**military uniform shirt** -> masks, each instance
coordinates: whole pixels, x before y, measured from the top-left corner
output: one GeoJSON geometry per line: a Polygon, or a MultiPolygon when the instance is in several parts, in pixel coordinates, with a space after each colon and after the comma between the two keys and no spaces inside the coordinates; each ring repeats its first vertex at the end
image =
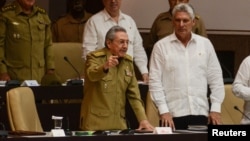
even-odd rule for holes
{"type": "Polygon", "coordinates": [[[84,18],[79,21],[73,18],[71,14],[67,14],[64,16],[55,21],[52,25],[52,32],[53,42],[78,42],[82,43],[83,34],[84,28],[86,22],[92,14],[85,12],[84,18]]]}
{"type": "Polygon", "coordinates": [[[50,20],[44,9],[34,6],[31,14],[27,15],[23,13],[20,5],[15,1],[14,2],[2,8],[0,19],[0,60],[4,60],[0,64],[0,73],[8,73],[12,79],[21,80],[19,81],[28,80],[37,80],[39,83],[45,72],[45,69],[54,69],[54,57],[52,47],[52,40],[50,26],[50,20]]]}
{"type": "Polygon", "coordinates": [[[143,106],[143,102],[140,97],[140,94],[137,81],[134,72],[132,58],[127,54],[123,59],[119,60],[119,64],[115,67],[110,68],[106,74],[103,70],[103,65],[107,60],[111,54],[106,47],[93,52],[87,56],[86,67],[86,74],[84,86],[84,96],[81,109],[81,130],[100,130],[127,129],[125,114],[125,108],[126,98],[127,98],[138,120],[139,121],[147,119],[145,113],[143,106]]]}

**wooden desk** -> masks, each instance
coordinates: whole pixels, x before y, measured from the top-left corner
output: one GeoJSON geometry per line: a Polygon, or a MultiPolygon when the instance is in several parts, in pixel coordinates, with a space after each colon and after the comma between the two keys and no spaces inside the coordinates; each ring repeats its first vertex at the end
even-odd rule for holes
{"type": "MultiPolygon", "coordinates": [[[[63,122],[63,129],[67,129],[67,116],[69,120],[69,129],[72,130],[79,130],[80,112],[81,102],[76,103],[66,102],[65,101],[78,99],[79,102],[83,97],[83,86],[39,86],[37,87],[31,87],[34,93],[37,102],[36,104],[41,123],[44,130],[45,131],[50,131],[53,127],[53,121],[51,120],[51,116],[54,115],[58,116],[62,116],[64,117],[63,122]],[[50,103],[51,99],[53,99],[57,101],[64,101],[64,102],[57,103],[59,102],[54,103],[50,103]],[[46,101],[48,102],[43,102],[46,101]]],[[[10,130],[10,129],[7,112],[6,101],[6,92],[13,87],[0,87],[0,122],[4,123],[5,127],[6,125],[6,130],[10,130]]],[[[138,128],[138,123],[136,119],[135,115],[131,108],[129,104],[127,104],[126,107],[126,116],[130,122],[131,128],[133,129],[138,128]]],[[[148,85],[139,85],[141,96],[144,102],[145,102],[147,94],[148,89],[148,85]]]]}
{"type": "Polygon", "coordinates": [[[25,137],[9,138],[3,140],[10,141],[45,141],[43,140],[50,141],[185,141],[208,141],[207,133],[197,133],[193,134],[179,134],[159,135],[125,135],[105,136],[83,136],[63,137],[35,137],[23,138],[25,137]]]}

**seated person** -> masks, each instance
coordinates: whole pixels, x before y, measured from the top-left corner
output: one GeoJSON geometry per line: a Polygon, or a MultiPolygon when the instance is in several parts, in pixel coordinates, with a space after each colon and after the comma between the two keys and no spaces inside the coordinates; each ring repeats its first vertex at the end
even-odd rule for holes
{"type": "Polygon", "coordinates": [[[241,123],[242,124],[250,124],[250,82],[250,56],[247,56],[242,62],[237,73],[234,81],[232,86],[233,86],[232,90],[233,90],[234,95],[244,100],[245,101],[243,109],[244,109],[244,116],[242,116],[241,123]]]}

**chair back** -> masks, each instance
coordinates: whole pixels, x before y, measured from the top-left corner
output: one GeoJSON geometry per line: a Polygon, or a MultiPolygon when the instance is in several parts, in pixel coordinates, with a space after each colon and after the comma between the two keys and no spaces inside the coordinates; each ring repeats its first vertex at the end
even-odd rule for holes
{"type": "Polygon", "coordinates": [[[12,131],[26,131],[43,132],[43,129],[41,125],[37,110],[34,95],[32,89],[28,87],[19,87],[8,90],[6,95],[7,107],[8,114],[10,125],[12,131]]]}
{"type": "Polygon", "coordinates": [[[243,110],[244,100],[241,99],[235,96],[232,91],[232,84],[225,84],[225,97],[221,107],[221,116],[223,124],[240,124],[241,118],[242,118],[242,114],[238,111],[234,109],[234,106],[237,106],[242,112],[243,110]]]}
{"type": "Polygon", "coordinates": [[[159,123],[160,119],[160,115],[156,106],[152,100],[150,94],[150,92],[148,92],[146,99],[146,114],[149,121],[152,125],[156,127],[160,127],[159,123]]]}
{"type": "Polygon", "coordinates": [[[53,44],[55,59],[55,72],[60,78],[63,84],[68,79],[72,79],[79,78],[79,74],[78,74],[79,72],[81,76],[83,75],[84,67],[84,61],[82,58],[82,43],[72,42],[55,42],[53,44]],[[64,57],[67,57],[70,62],[75,68],[78,72],[78,73],[76,72],[68,62],[64,60],[64,57]]]}

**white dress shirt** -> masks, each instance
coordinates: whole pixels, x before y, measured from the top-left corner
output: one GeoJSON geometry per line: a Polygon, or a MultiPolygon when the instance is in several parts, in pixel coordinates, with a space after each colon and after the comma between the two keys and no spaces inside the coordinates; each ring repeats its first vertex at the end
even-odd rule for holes
{"type": "Polygon", "coordinates": [[[133,57],[134,60],[136,65],[142,74],[144,73],[148,73],[148,70],[147,65],[148,61],[146,53],[142,44],[142,39],[140,35],[136,25],[133,19],[129,16],[125,14],[123,14],[120,10],[120,14],[118,23],[114,21],[105,9],[104,9],[91,17],[87,22],[85,25],[84,33],[83,38],[83,59],[87,60],[86,59],[86,56],[89,52],[105,47],[104,42],[105,44],[105,37],[108,30],[112,27],[116,25],[118,25],[126,29],[129,38],[130,44],[129,43],[127,54],[128,54],[133,57]]]}
{"type": "Polygon", "coordinates": [[[149,77],[149,88],[152,99],[158,108],[160,114],[170,112],[173,117],[177,117],[189,115],[203,115],[208,116],[209,111],[220,112],[222,103],[224,99],[225,94],[222,71],[213,46],[208,39],[192,33],[192,36],[186,47],[178,40],[174,33],[160,40],[155,44],[151,55],[149,77]],[[210,85],[211,93],[210,95],[211,107],[209,110],[209,104],[207,96],[207,86],[210,85]]]}
{"type": "Polygon", "coordinates": [[[247,56],[242,62],[239,68],[234,81],[233,84],[233,92],[235,95],[236,96],[243,99],[245,101],[244,106],[244,114],[248,117],[243,116],[241,122],[243,124],[250,124],[250,120],[247,118],[250,118],[250,56],[247,56]]]}

